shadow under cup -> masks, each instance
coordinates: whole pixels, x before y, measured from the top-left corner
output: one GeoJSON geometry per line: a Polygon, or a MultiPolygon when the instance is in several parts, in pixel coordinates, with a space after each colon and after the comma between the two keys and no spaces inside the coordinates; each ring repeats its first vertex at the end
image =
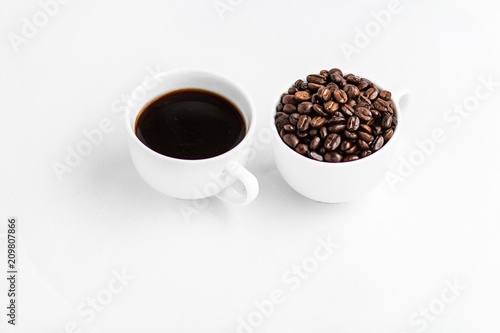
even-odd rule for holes
{"type": "Polygon", "coordinates": [[[256,122],[255,109],[250,98],[243,89],[229,79],[213,73],[195,70],[176,70],[169,72],[161,73],[151,78],[136,88],[128,102],[126,112],[126,128],[128,145],[132,160],[139,174],[149,185],[160,192],[173,197],[183,199],[199,199],[219,194],[236,180],[236,177],[228,175],[226,171],[228,165],[236,163],[243,166],[247,163],[256,122]],[[222,96],[232,102],[239,110],[244,118],[246,125],[246,134],[242,141],[227,152],[213,157],[202,159],[182,159],[165,156],[154,151],[141,142],[135,132],[135,127],[137,116],[149,102],[169,92],[181,89],[197,89],[206,90],[222,96]]]}
{"type": "MultiPolygon", "coordinates": [[[[271,124],[272,128],[272,144],[277,168],[286,182],[296,191],[306,197],[319,202],[330,203],[341,203],[355,200],[371,192],[377,185],[381,183],[396,157],[401,131],[405,127],[399,104],[402,99],[407,93],[403,91],[399,94],[394,94],[392,99],[396,107],[395,113],[398,120],[398,124],[391,139],[379,150],[368,156],[354,161],[334,163],[314,160],[301,155],[288,146],[281,138],[274,123],[274,111],[271,124]]],[[[379,90],[383,90],[380,86],[376,85],[379,90]]],[[[280,98],[274,105],[278,105],[280,98]]]]}

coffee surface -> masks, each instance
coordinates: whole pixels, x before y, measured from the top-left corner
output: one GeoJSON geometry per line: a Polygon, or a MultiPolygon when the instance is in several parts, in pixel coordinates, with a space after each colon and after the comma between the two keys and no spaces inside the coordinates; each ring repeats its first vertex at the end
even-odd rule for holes
{"type": "Polygon", "coordinates": [[[245,121],[241,113],[235,105],[224,97],[209,91],[197,89],[181,89],[163,95],[149,103],[140,113],[136,122],[136,136],[149,148],[163,155],[181,159],[201,159],[208,158],[223,154],[238,145],[243,139],[246,133],[246,126],[245,121]]]}

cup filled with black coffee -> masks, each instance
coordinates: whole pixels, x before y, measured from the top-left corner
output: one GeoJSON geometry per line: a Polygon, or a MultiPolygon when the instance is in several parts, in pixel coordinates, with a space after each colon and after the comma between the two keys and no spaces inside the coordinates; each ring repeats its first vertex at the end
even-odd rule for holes
{"type": "Polygon", "coordinates": [[[173,197],[183,199],[200,199],[215,195],[221,199],[232,203],[243,204],[251,202],[256,198],[259,188],[257,180],[245,167],[248,159],[256,121],[256,113],[252,100],[242,88],[232,81],[220,75],[204,71],[192,70],[176,70],[159,74],[149,79],[135,90],[127,105],[126,116],[126,124],[129,150],[135,167],[144,180],[156,190],[173,197]],[[239,179],[239,187],[234,183],[239,179]]]}
{"type": "Polygon", "coordinates": [[[276,102],[273,114],[273,147],[277,166],[285,181],[299,193],[316,201],[331,203],[347,202],[358,198],[368,193],[383,180],[385,174],[389,169],[395,155],[401,129],[401,114],[399,102],[406,93],[394,94],[369,80],[353,74],[345,74],[337,68],[310,74],[289,86],[276,102]]]}

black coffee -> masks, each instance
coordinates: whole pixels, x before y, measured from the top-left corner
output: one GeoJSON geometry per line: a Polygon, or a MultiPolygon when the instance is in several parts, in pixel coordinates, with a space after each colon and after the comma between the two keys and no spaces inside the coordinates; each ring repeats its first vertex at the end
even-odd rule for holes
{"type": "Polygon", "coordinates": [[[225,98],[215,93],[199,89],[183,89],[167,93],[157,98],[151,102],[140,112],[136,122],[136,135],[146,146],[163,155],[181,159],[201,159],[213,157],[227,152],[242,141],[246,133],[246,125],[242,114],[234,104],[225,98]]]}

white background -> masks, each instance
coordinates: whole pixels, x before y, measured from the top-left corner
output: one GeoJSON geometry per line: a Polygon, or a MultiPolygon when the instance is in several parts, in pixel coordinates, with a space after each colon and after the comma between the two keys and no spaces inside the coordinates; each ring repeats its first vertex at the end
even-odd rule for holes
{"type": "MultiPolygon", "coordinates": [[[[17,332],[238,332],[238,316],[245,319],[255,311],[254,301],[266,300],[275,288],[283,291],[287,299],[253,332],[345,332],[499,332],[500,282],[499,156],[500,85],[456,124],[443,118],[449,109],[472,100],[482,78],[500,82],[500,25],[495,1],[401,1],[401,10],[349,60],[340,48],[342,42],[354,45],[356,32],[374,20],[372,12],[386,9],[389,1],[232,1],[231,10],[219,15],[212,1],[73,1],[60,6],[58,13],[15,51],[8,37],[22,32],[24,17],[30,21],[42,9],[37,1],[0,1],[0,233],[5,233],[7,216],[19,217],[20,257],[19,303],[17,332]],[[312,202],[293,191],[280,177],[267,144],[247,166],[259,178],[262,191],[250,207],[231,207],[214,199],[187,219],[182,211],[195,205],[158,194],[141,180],[129,159],[121,113],[116,111],[123,95],[129,94],[148,74],[148,69],[200,68],[221,73],[240,83],[255,100],[259,129],[268,127],[276,97],[289,85],[306,74],[334,67],[372,79],[390,90],[404,84],[411,90],[411,101],[405,112],[407,126],[393,173],[418,150],[417,141],[427,140],[435,128],[442,128],[447,138],[409,174],[392,186],[386,181],[366,198],[347,204],[331,205],[312,202]],[[54,162],[64,163],[68,147],[74,149],[85,138],[81,132],[96,129],[104,118],[111,120],[113,128],[82,162],[59,180],[53,169],[54,162]],[[293,292],[283,278],[290,268],[313,255],[318,239],[330,237],[341,245],[293,292]],[[99,295],[106,295],[106,287],[122,269],[135,278],[92,319],[78,314],[78,307],[99,295]],[[467,287],[454,301],[439,309],[441,292],[453,280],[467,287]],[[442,312],[419,325],[410,322],[415,312],[432,304],[442,312]]],[[[6,282],[2,273],[0,331],[6,332],[6,282]]],[[[0,238],[2,271],[6,270],[6,238],[0,238]]]]}

